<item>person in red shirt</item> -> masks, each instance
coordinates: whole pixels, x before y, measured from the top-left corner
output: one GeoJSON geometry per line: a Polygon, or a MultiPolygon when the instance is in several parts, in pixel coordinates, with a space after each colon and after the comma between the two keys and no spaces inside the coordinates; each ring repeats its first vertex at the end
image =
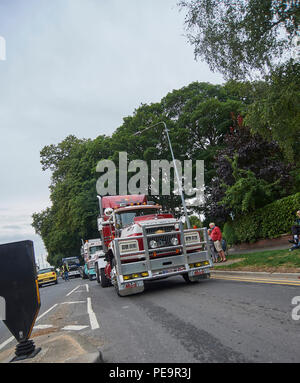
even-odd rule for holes
{"type": "Polygon", "coordinates": [[[226,262],[226,259],[225,254],[222,248],[221,242],[222,238],[222,234],[220,228],[213,223],[210,223],[209,226],[211,230],[210,236],[219,255],[221,259],[220,262],[226,262]]]}

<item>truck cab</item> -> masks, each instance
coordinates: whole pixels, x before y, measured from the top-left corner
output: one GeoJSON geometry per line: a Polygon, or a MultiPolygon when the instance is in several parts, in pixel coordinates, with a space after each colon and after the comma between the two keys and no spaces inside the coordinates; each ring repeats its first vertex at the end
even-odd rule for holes
{"type": "Polygon", "coordinates": [[[104,246],[106,266],[98,270],[99,278],[102,288],[112,285],[116,288],[118,295],[123,296],[144,292],[144,282],[176,275],[182,275],[186,282],[192,283],[209,277],[212,264],[209,247],[206,228],[196,228],[184,230],[182,222],[169,213],[164,213],[161,206],[152,202],[148,202],[145,195],[133,195],[129,196],[115,196],[99,197],[100,215],[98,219],[98,227],[104,246]]]}
{"type": "Polygon", "coordinates": [[[82,279],[89,278],[89,280],[93,280],[97,275],[96,270],[98,261],[100,264],[105,255],[103,251],[102,241],[99,239],[90,239],[92,240],[88,240],[83,244],[81,253],[82,253],[84,260],[84,264],[82,272],[82,279]]]}

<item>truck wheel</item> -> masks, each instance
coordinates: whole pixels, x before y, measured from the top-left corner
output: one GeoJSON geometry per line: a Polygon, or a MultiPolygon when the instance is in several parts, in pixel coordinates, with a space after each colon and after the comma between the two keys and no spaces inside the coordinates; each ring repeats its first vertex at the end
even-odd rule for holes
{"type": "Polygon", "coordinates": [[[96,265],[96,279],[98,284],[102,283],[101,282],[100,278],[98,265],[96,265]]]}
{"type": "Polygon", "coordinates": [[[188,282],[188,284],[198,282],[198,280],[193,280],[189,277],[188,273],[186,273],[182,274],[183,277],[187,284],[188,282]]]}
{"type": "Polygon", "coordinates": [[[105,273],[105,269],[103,268],[101,268],[100,271],[100,276],[101,280],[100,281],[101,287],[103,287],[103,288],[111,286],[111,284],[110,280],[106,277],[105,273]]]}
{"type": "Polygon", "coordinates": [[[115,285],[115,289],[117,293],[118,296],[120,297],[124,297],[124,295],[121,295],[120,292],[119,287],[117,282],[115,285]]]}
{"type": "Polygon", "coordinates": [[[210,273],[208,273],[192,277],[189,276],[188,273],[184,273],[186,274],[182,274],[183,277],[186,282],[190,284],[191,283],[195,283],[200,281],[201,280],[209,279],[210,277],[210,273]]]}

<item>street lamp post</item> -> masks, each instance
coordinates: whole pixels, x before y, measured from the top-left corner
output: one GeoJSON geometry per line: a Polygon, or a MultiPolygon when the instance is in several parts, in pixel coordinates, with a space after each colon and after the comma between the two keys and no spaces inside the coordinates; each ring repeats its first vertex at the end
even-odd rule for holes
{"type": "Polygon", "coordinates": [[[173,161],[175,173],[180,191],[182,203],[184,210],[185,219],[187,224],[187,228],[189,229],[191,228],[190,221],[188,215],[182,186],[182,180],[180,180],[177,168],[173,151],[167,127],[165,122],[161,121],[141,131],[134,133],[134,135],[138,135],[147,130],[156,126],[160,124],[164,124],[164,129],[166,133],[167,138],[173,161]]]}

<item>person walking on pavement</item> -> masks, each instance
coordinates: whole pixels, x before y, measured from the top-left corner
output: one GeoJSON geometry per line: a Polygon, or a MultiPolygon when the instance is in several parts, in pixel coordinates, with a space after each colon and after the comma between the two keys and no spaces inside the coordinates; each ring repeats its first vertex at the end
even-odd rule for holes
{"type": "Polygon", "coordinates": [[[216,223],[210,223],[209,226],[211,230],[211,234],[210,235],[216,249],[221,259],[220,262],[226,262],[226,259],[224,251],[222,247],[221,240],[222,242],[222,235],[221,231],[219,227],[214,224],[216,223]]]}
{"type": "Polygon", "coordinates": [[[69,275],[68,277],[69,268],[67,264],[68,263],[64,263],[62,268],[65,282],[68,281],[69,281],[69,275]]]}

